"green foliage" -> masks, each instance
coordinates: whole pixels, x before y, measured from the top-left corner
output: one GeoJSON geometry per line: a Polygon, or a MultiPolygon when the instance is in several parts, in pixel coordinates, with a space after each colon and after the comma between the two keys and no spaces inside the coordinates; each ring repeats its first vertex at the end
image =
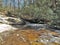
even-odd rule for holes
{"type": "Polygon", "coordinates": [[[58,17],[58,15],[57,14],[53,12],[52,8],[49,7],[52,5],[51,0],[38,0],[33,4],[35,5],[31,4],[29,5],[24,7],[22,10],[21,14],[24,15],[30,15],[36,18],[39,18],[37,17],[42,18],[52,20],[53,19],[57,19],[58,17]]]}
{"type": "MultiPolygon", "coordinates": [[[[24,0],[24,4],[22,5],[22,7],[19,7],[19,5],[21,5],[21,2],[20,3],[18,2],[18,8],[16,9],[16,6],[15,9],[14,9],[14,5],[12,9],[9,8],[3,8],[8,11],[9,10],[11,13],[16,13],[18,18],[20,15],[27,16],[28,15],[29,17],[31,17],[31,18],[34,17],[35,18],[43,19],[44,18],[45,19],[51,20],[50,24],[56,22],[55,20],[57,20],[60,19],[60,6],[59,5],[60,5],[60,0],[57,0],[57,4],[56,4],[58,8],[56,8],[55,12],[54,12],[54,8],[55,8],[54,6],[54,2],[52,2],[52,0],[33,0],[33,3],[31,2],[31,0],[24,0]],[[28,5],[27,3],[29,3],[28,5]],[[13,11],[14,10],[14,11],[13,11]]],[[[53,1],[55,1],[55,0],[53,0],[53,1]]],[[[1,10],[1,8],[0,9],[1,10]]],[[[14,3],[14,2],[13,2],[14,3]]],[[[8,6],[9,7],[9,6],[8,6]]]]}

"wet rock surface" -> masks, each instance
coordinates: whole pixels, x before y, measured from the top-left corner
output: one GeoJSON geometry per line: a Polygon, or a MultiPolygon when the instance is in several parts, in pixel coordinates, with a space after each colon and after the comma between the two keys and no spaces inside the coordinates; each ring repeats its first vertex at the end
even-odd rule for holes
{"type": "Polygon", "coordinates": [[[11,32],[8,31],[8,32],[5,32],[1,34],[1,36],[2,38],[0,38],[0,40],[3,40],[1,41],[0,45],[60,45],[60,33],[57,32],[54,32],[55,31],[47,30],[47,29],[40,29],[40,30],[35,30],[35,29],[22,29],[23,30],[19,29],[19,30],[16,30],[11,32]],[[4,39],[3,37],[5,37],[4,39]],[[4,35],[6,35],[4,36],[4,35]]]}
{"type": "Polygon", "coordinates": [[[6,24],[0,24],[0,33],[6,31],[10,31],[18,29],[10,25],[6,24]]]}
{"type": "Polygon", "coordinates": [[[5,15],[0,15],[0,23],[5,24],[22,24],[24,22],[19,18],[11,17],[3,16],[5,15]]]}
{"type": "Polygon", "coordinates": [[[0,25],[0,45],[60,45],[60,30],[57,30],[56,28],[56,30],[52,28],[48,27],[48,25],[44,24],[32,24],[27,22],[27,24],[25,21],[25,25],[23,21],[14,17],[10,17],[0,16],[0,23],[3,23],[1,24],[0,25]],[[8,24],[13,24],[11,25],[8,24]],[[18,31],[17,29],[18,27],[18,31]],[[19,24],[20,24],[20,25],[19,26],[19,24]],[[24,25],[21,25],[22,24],[24,25]]]}

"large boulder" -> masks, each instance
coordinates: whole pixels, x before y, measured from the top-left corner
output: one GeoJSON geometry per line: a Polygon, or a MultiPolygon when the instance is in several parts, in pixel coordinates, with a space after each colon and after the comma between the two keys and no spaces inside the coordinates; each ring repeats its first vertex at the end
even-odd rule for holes
{"type": "Polygon", "coordinates": [[[2,15],[0,15],[0,23],[7,24],[21,24],[22,22],[23,21],[19,18],[11,17],[6,17],[2,15]]]}

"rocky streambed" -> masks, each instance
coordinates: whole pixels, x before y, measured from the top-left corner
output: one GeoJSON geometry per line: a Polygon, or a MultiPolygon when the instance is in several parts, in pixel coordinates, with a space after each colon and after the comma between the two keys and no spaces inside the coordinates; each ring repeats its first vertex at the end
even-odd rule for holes
{"type": "Polygon", "coordinates": [[[1,42],[0,40],[0,45],[60,45],[60,33],[49,30],[45,29],[36,30],[34,29],[18,29],[20,30],[11,31],[7,31],[0,34],[1,38],[0,37],[1,42]]]}
{"type": "Polygon", "coordinates": [[[24,25],[19,25],[19,24],[24,24],[21,20],[15,18],[8,17],[7,19],[6,18],[2,18],[0,17],[1,19],[0,19],[0,23],[2,22],[3,24],[0,24],[0,45],[60,45],[60,30],[51,29],[46,24],[30,24],[30,23],[24,25]],[[9,24],[12,24],[12,25],[9,25],[9,24]],[[15,24],[14,22],[16,22],[15,24]],[[6,20],[9,19],[9,20],[6,20]],[[17,23],[19,23],[17,24],[17,23]],[[11,20],[10,19],[11,19],[11,20]],[[15,25],[16,24],[16,25],[15,25]]]}

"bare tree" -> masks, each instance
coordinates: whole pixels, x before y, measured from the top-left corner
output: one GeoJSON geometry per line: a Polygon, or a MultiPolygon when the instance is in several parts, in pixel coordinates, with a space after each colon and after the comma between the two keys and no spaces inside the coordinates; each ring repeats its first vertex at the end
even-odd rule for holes
{"type": "Polygon", "coordinates": [[[12,0],[14,12],[15,12],[15,0],[12,0]]]}
{"type": "Polygon", "coordinates": [[[5,6],[7,9],[8,0],[5,0],[5,6]]]}
{"type": "Polygon", "coordinates": [[[19,13],[20,11],[20,0],[18,0],[18,14],[21,14],[19,13]]]}
{"type": "Polygon", "coordinates": [[[18,0],[18,10],[20,10],[20,0],[18,0]]]}
{"type": "Polygon", "coordinates": [[[0,6],[2,9],[2,0],[0,0],[0,6]]]}
{"type": "Polygon", "coordinates": [[[11,4],[12,0],[10,0],[10,10],[12,7],[12,2],[11,4]]]}

